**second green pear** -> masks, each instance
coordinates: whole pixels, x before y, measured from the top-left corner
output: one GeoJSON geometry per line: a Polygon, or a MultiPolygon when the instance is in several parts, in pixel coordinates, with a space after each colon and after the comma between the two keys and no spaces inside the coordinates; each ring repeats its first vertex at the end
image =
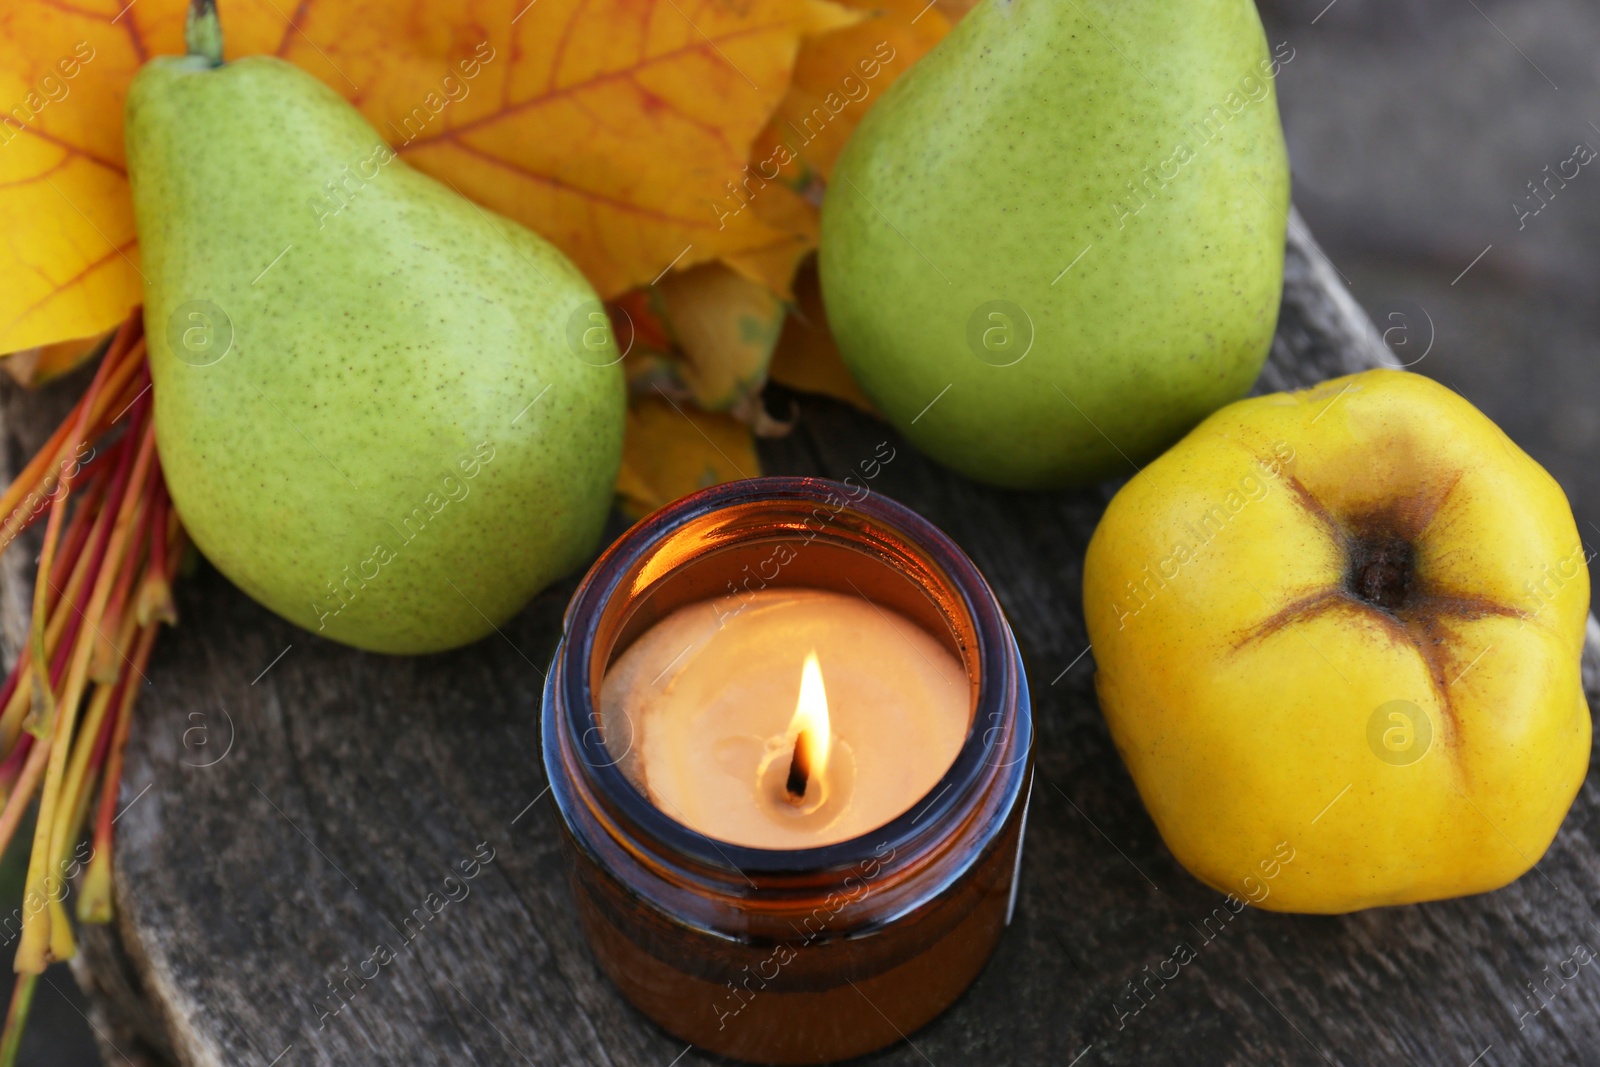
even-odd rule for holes
{"type": "Polygon", "coordinates": [[[1270,51],[1251,0],[1124,0],[984,0],[868,112],[836,164],[823,205],[819,262],[827,318],[847,364],[875,405],[920,448],[972,478],[1007,486],[1046,489],[1133,472],[1212,411],[1248,391],[1270,349],[1280,298],[1289,191],[1287,158],[1274,94],[1274,78],[1294,54],[1286,45],[1270,51]]]}
{"type": "Polygon", "coordinates": [[[249,57],[217,66],[200,56],[157,58],[140,72],[128,93],[126,123],[128,163],[147,287],[145,311],[159,451],[174,503],[194,542],[223,573],[264,605],[315,633],[367,649],[408,654],[450,648],[490,633],[550,581],[584,561],[602,530],[620,457],[625,397],[615,346],[596,295],[574,265],[544,240],[406,165],[357,111],[310,75],[270,57],[249,57]]]}

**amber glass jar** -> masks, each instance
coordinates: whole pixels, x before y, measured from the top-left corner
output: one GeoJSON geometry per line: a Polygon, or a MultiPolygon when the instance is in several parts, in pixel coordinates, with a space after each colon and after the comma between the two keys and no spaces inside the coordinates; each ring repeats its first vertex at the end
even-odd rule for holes
{"type": "Polygon", "coordinates": [[[542,733],[546,771],[562,820],[581,920],[602,968],[637,1007],[678,1038],[715,1053],[757,1063],[808,1064],[851,1058],[894,1042],[936,1017],[968,987],[991,955],[1014,905],[1032,764],[1032,725],[1028,689],[1016,643],[989,586],[954,543],[915,513],[858,485],[808,478],[759,478],[713,487],[659,510],[628,531],[597,561],[573,597],[544,693],[542,733]],[[787,851],[745,847],[712,840],[661,812],[624,777],[606,740],[596,698],[607,667],[635,637],[682,605],[725,597],[730,608],[757,589],[784,586],[818,588],[865,597],[912,620],[947,645],[965,666],[972,693],[972,725],[951,767],[933,789],[902,815],[860,837],[820,847],[787,851]]]}

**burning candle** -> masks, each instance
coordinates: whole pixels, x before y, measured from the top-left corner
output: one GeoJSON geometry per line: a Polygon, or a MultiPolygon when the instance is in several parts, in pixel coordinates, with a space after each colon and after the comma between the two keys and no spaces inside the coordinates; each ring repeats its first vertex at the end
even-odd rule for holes
{"type": "MultiPolygon", "coordinates": [[[[709,1052],[763,1064],[816,1064],[849,1059],[903,1039],[956,1000],[987,962],[1014,908],[1032,773],[1032,710],[1020,653],[993,593],[966,555],[926,520],[858,485],[805,478],[763,478],[714,487],[655,512],[622,536],[596,563],[573,596],[544,690],[542,725],[544,765],[566,843],[577,912],[600,965],[631,1001],[667,1030],[709,1052]]],[[[860,468],[869,481],[892,450],[860,468]]]]}
{"type": "Polygon", "coordinates": [[[665,813],[708,836],[731,843],[767,849],[815,847],[856,837],[890,821],[932,790],[951,765],[969,731],[971,694],[964,666],[944,645],[910,620],[858,596],[816,589],[759,590],[734,614],[713,600],[683,606],[640,636],[616,661],[604,678],[600,700],[606,742],[631,782],[665,813]]]}

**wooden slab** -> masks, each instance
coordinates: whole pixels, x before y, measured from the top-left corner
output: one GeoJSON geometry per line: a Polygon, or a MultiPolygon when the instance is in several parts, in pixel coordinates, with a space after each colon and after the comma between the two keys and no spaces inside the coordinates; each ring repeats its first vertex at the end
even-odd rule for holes
{"type": "MultiPolygon", "coordinates": [[[[331,645],[277,620],[205,566],[180,588],[181,628],[162,637],[130,744],[118,838],[118,922],[88,934],[75,973],[93,991],[108,1062],[297,1067],[309,1064],[510,1064],[681,1067],[719,1062],[670,1039],[630,1008],[597,971],[578,928],[539,757],[536,726],[540,688],[572,581],[547,592],[495,637],[450,655],[398,660],[331,645]],[[459,864],[489,854],[464,899],[442,903],[444,880],[459,864]],[[397,954],[368,981],[350,978],[382,943],[397,954]],[[334,1016],[333,984],[353,998],[334,1016]]],[[[805,397],[799,431],[762,449],[768,472],[844,475],[886,438],[899,450],[873,487],[917,509],[954,536],[990,579],[1014,626],[1033,682],[1039,763],[1016,918],[989,970],[955,1008],[909,1041],[865,1061],[876,1065],[1063,1064],[1580,1063],[1600,1049],[1600,962],[1551,984],[1537,1016],[1524,983],[1547,981],[1580,942],[1600,949],[1592,897],[1600,880],[1600,801],[1592,775],[1546,859],[1511,888],[1475,898],[1326,919],[1243,910],[1210,939],[1200,930],[1221,900],[1175,865],[1142,807],[1097,711],[1080,605],[1080,568],[1086,542],[1114,486],[1076,493],[1020,494],[978,486],[928,462],[884,426],[831,402],[805,397]],[[1127,983],[1141,981],[1185,941],[1197,956],[1164,986],[1152,983],[1136,1016],[1127,983]]],[[[1279,334],[1260,388],[1291,388],[1386,361],[1381,341],[1296,220],[1279,334]]],[[[44,428],[37,400],[5,396],[12,461],[44,428]]],[[[0,587],[14,636],[21,568],[13,560],[0,587]]]]}

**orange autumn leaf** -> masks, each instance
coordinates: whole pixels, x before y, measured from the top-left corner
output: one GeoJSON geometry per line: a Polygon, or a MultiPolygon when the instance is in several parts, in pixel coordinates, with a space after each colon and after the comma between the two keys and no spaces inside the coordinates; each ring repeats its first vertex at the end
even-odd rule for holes
{"type": "MultiPolygon", "coordinates": [[[[771,121],[752,145],[751,161],[737,183],[729,182],[717,215],[724,226],[753,216],[790,239],[772,245],[723,255],[723,262],[757,286],[774,275],[792,280],[800,262],[814,250],[818,231],[815,178],[826,176],[843,144],[880,93],[949,31],[950,20],[924,0],[841,0],[867,17],[852,25],[807,38],[801,45],[792,82],[771,121]]],[[[676,332],[690,395],[705,409],[727,410],[738,396],[753,397],[762,385],[774,338],[768,330],[758,346],[747,343],[753,296],[730,284],[720,265],[669,274],[656,288],[692,291],[697,298],[689,308],[669,304],[661,310],[676,332]]],[[[860,393],[841,379],[844,371],[825,329],[792,331],[805,335],[803,340],[789,346],[787,366],[799,378],[807,377],[800,352],[814,351],[823,364],[812,378],[828,385],[827,391],[863,403],[860,393]]],[[[802,298],[792,281],[786,288],[765,287],[798,302],[802,298]]]]}
{"type": "Polygon", "coordinates": [[[794,281],[784,293],[795,303],[777,338],[771,328],[773,308],[762,302],[766,295],[736,285],[721,265],[676,272],[655,286],[656,293],[679,298],[661,300],[659,310],[673,336],[676,359],[660,355],[640,367],[640,379],[650,387],[674,387],[706,409],[729,410],[758,433],[782,433],[787,428],[767,414],[758,396],[770,369],[771,376],[794,388],[836,396],[870,412],[871,406],[848,373],[826,328],[812,266],[795,275],[798,264],[816,248],[819,189],[847,138],[884,90],[949,32],[950,20],[925,0],[841,0],[867,17],[853,25],[807,38],[801,47],[792,82],[771,121],[753,143],[750,162],[736,184],[730,181],[717,213],[724,226],[754,217],[793,239],[764,248],[724,255],[722,260],[749,283],[777,275],[794,281]]]}
{"type": "MultiPolygon", "coordinates": [[[[746,214],[777,235],[767,243],[723,254],[720,258],[744,277],[784,297],[790,297],[792,279],[803,258],[816,248],[820,229],[819,215],[815,204],[784,184],[769,184],[746,214]],[[777,279],[783,280],[779,286],[772,283],[777,279]]],[[[721,225],[738,225],[738,219],[729,219],[729,212],[740,215],[738,193],[726,198],[713,208],[721,225]]]]}
{"type": "Polygon", "coordinates": [[[705,410],[733,412],[742,405],[756,404],[787,310],[776,296],[721,264],[705,264],[684,272],[672,272],[656,288],[682,358],[681,382],[697,406],[705,410]]]}
{"type": "MultiPolygon", "coordinates": [[[[672,273],[653,288],[655,308],[674,344],[636,361],[630,376],[637,394],[665,390],[710,410],[727,410],[749,429],[741,436],[733,425],[721,426],[731,441],[788,431],[766,411],[760,393],[768,376],[791,388],[838,397],[870,413],[872,406],[850,375],[827,329],[813,266],[795,269],[815,248],[821,186],[848,137],[887,87],[947,34],[952,21],[925,0],[841,0],[869,17],[851,26],[807,38],[801,47],[792,83],[767,126],[753,142],[749,164],[717,206],[719,223],[726,226],[756,219],[786,237],[766,247],[723,255],[723,261],[746,280],[741,288],[720,264],[672,273]],[[789,289],[775,289],[794,302],[775,340],[771,326],[776,308],[751,282],[770,288],[773,276],[793,280],[789,289]]],[[[720,467],[722,479],[738,476],[679,422],[656,418],[631,420],[618,495],[636,503],[648,496],[639,486],[639,464],[648,455],[661,485],[688,492],[720,467]]],[[[952,14],[959,18],[971,0],[940,0],[963,5],[952,14]]]]}
{"type": "MultiPolygon", "coordinates": [[[[727,224],[713,206],[746,163],[751,143],[786,92],[801,39],[854,23],[861,16],[827,0],[304,0],[225,0],[219,5],[227,57],[274,53],[303,67],[354,102],[413,165],[542,233],[565,251],[607,297],[651,280],[667,269],[729,256],[774,291],[785,292],[791,269],[813,236],[784,231],[784,214],[748,212],[727,224]]],[[[0,250],[0,352],[16,351],[108,329],[139,301],[141,282],[123,159],[122,106],[128,83],[146,58],[182,51],[183,0],[78,0],[8,0],[0,12],[0,208],[8,226],[0,250]]]]}
{"type": "Polygon", "coordinates": [[[89,336],[23,350],[4,357],[0,362],[6,372],[19,384],[30,388],[44,385],[66,373],[103,350],[110,337],[105,334],[95,334],[89,336]]]}
{"type": "Polygon", "coordinates": [[[634,519],[691,492],[735,479],[759,476],[761,469],[749,428],[729,415],[702,411],[659,395],[636,399],[628,409],[623,459],[616,486],[620,506],[634,519]]]}
{"type": "Polygon", "coordinates": [[[804,184],[814,176],[826,179],[850,134],[884,91],[948,33],[952,22],[926,0],[840,0],[873,16],[857,24],[807,41],[797,61],[792,84],[752,148],[752,171],[762,178],[781,173],[790,184],[804,184]]]}
{"type": "MultiPolygon", "coordinates": [[[[401,156],[425,172],[452,179],[466,195],[528,224],[567,252],[605,297],[653,280],[671,265],[679,269],[727,255],[750,255],[797,239],[759,215],[723,226],[712,207],[723,185],[740,172],[752,140],[785,92],[801,37],[849,25],[857,16],[825,0],[541,0],[519,24],[511,57],[500,67],[484,64],[484,99],[474,111],[466,98],[459,112],[411,137],[423,85],[384,94],[361,109],[396,140],[401,156]]],[[[775,291],[785,292],[793,263],[767,272],[761,281],[775,291]]]]}
{"type": "Polygon", "coordinates": [[[968,13],[977,4],[978,0],[934,0],[934,6],[945,14],[951,23],[958,21],[968,13]]]}
{"type": "Polygon", "coordinates": [[[771,380],[795,390],[826,395],[842,400],[865,412],[876,414],[876,410],[848,370],[829,330],[821,297],[816,264],[813,258],[802,267],[794,282],[796,305],[786,321],[770,362],[769,373],[771,380]]]}
{"type": "Polygon", "coordinates": [[[109,330],[140,300],[141,283],[122,155],[121,118],[124,89],[138,63],[131,19],[113,27],[108,21],[87,18],[43,4],[9,3],[0,8],[0,219],[0,354],[29,349],[109,330]]]}

